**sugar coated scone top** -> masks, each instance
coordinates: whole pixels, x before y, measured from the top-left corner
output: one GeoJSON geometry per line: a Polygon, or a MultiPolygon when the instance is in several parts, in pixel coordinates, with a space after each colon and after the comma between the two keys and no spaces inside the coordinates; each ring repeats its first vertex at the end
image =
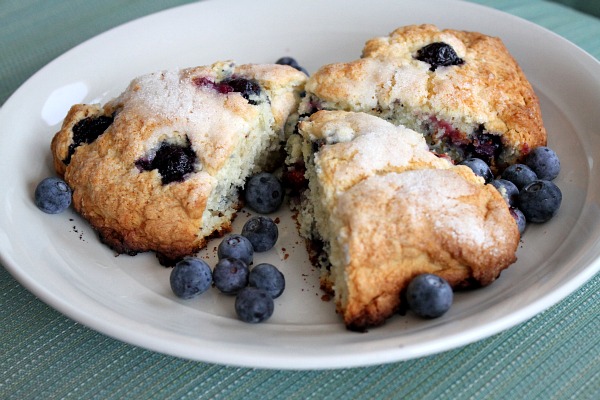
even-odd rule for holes
{"type": "Polygon", "coordinates": [[[306,238],[322,242],[330,265],[322,270],[322,286],[334,292],[337,309],[350,329],[361,330],[381,324],[399,309],[403,292],[412,278],[421,273],[434,273],[446,279],[455,288],[489,285],[502,271],[515,261],[519,235],[516,224],[505,202],[494,187],[486,184],[467,167],[459,166],[430,152],[422,135],[365,113],[334,111],[319,111],[299,124],[299,132],[303,140],[302,150],[309,180],[309,188],[298,219],[306,238]]]}
{"type": "Polygon", "coordinates": [[[307,115],[319,109],[367,112],[381,117],[395,124],[405,125],[425,135],[429,146],[436,152],[447,154],[457,161],[472,156],[484,159],[495,171],[520,160],[532,149],[546,144],[546,133],[542,121],[538,98],[523,72],[500,39],[475,32],[439,29],[432,25],[412,25],[397,29],[388,36],[371,39],[366,43],[361,59],[345,63],[337,63],[324,66],[311,76],[306,86],[307,95],[301,106],[301,113],[307,115]],[[446,55],[453,50],[456,62],[438,66],[430,63],[421,54],[442,43],[446,55]]]}
{"type": "Polygon", "coordinates": [[[152,73],[134,79],[123,93],[103,106],[82,104],[73,106],[51,145],[56,170],[73,189],[73,206],[91,223],[105,242],[119,252],[133,253],[152,250],[166,259],[176,259],[192,253],[204,245],[209,236],[227,231],[237,206],[237,192],[249,174],[266,167],[271,157],[279,151],[287,118],[296,110],[306,76],[292,67],[277,65],[236,65],[230,61],[207,66],[152,73]]]}

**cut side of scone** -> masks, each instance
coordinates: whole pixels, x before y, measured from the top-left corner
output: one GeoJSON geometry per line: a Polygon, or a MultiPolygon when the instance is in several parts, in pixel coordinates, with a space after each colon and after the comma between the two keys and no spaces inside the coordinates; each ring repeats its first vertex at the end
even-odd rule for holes
{"type": "Polygon", "coordinates": [[[99,232],[101,239],[118,252],[132,254],[145,251],[154,251],[166,262],[191,254],[204,246],[208,238],[228,231],[235,213],[239,207],[238,192],[251,173],[272,167],[280,152],[287,120],[297,109],[307,76],[291,67],[279,65],[237,65],[232,62],[220,62],[215,65],[152,73],[134,79],[121,95],[103,105],[81,104],[72,107],[51,144],[55,168],[73,190],[73,206],[99,232]]]}
{"type": "Polygon", "coordinates": [[[522,70],[500,39],[479,33],[446,29],[442,30],[433,25],[412,25],[397,29],[388,36],[371,39],[365,45],[361,58],[351,62],[326,65],[313,74],[306,85],[306,96],[301,105],[300,113],[307,116],[318,110],[341,110],[371,113],[397,125],[403,125],[423,134],[432,151],[450,156],[456,162],[471,157],[481,158],[489,164],[494,172],[500,172],[508,165],[521,161],[532,149],[546,144],[546,133],[537,96],[522,70]]]}
{"type": "Polygon", "coordinates": [[[321,250],[322,271],[321,284],[325,290],[333,292],[337,310],[350,330],[360,330],[381,324],[400,309],[402,293],[412,278],[421,273],[431,273],[444,277],[455,289],[489,285],[498,277],[501,271],[514,262],[520,235],[506,203],[494,187],[486,184],[467,167],[455,165],[446,158],[441,158],[430,151],[422,135],[412,130],[392,124],[369,114],[339,111],[320,111],[300,123],[298,134],[290,138],[288,165],[305,165],[308,186],[302,195],[298,219],[303,236],[321,250]],[[295,159],[291,154],[302,155],[302,160],[295,159]]]}

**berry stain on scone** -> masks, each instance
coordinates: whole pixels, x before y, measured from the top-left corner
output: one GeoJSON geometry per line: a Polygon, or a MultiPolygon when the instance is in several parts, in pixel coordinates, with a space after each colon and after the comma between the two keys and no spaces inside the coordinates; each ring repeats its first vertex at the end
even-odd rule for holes
{"type": "Polygon", "coordinates": [[[164,263],[171,263],[202,248],[210,237],[230,231],[231,221],[240,206],[239,191],[250,174],[273,167],[273,162],[279,155],[287,119],[296,112],[306,78],[305,74],[290,66],[259,64],[237,65],[231,62],[222,62],[207,66],[152,73],[135,78],[121,95],[103,105],[78,104],[72,107],[51,144],[55,169],[73,190],[73,207],[99,232],[101,239],[118,252],[131,254],[154,250],[164,263]]]}
{"type": "Polygon", "coordinates": [[[449,156],[456,162],[472,157],[480,158],[490,165],[494,173],[501,172],[506,166],[522,160],[532,149],[546,144],[546,132],[543,125],[538,98],[523,72],[500,39],[479,33],[453,30],[441,30],[432,25],[413,25],[397,29],[388,36],[371,39],[366,44],[361,58],[351,62],[326,65],[313,74],[306,85],[306,95],[301,105],[300,114],[306,116],[318,110],[344,110],[370,113],[398,125],[404,125],[423,134],[432,151],[449,156]]]}

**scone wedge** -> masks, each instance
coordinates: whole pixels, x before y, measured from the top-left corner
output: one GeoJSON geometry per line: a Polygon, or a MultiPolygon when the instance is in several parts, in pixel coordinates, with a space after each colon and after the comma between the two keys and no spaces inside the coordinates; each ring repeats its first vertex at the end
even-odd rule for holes
{"type": "MultiPolygon", "coordinates": [[[[322,270],[321,283],[324,289],[333,292],[337,310],[350,330],[362,330],[381,324],[400,309],[403,291],[414,276],[423,273],[434,273],[444,278],[455,288],[479,287],[492,283],[502,271],[516,260],[515,255],[520,237],[516,223],[506,203],[494,187],[486,184],[467,167],[459,166],[430,152],[424,138],[419,133],[364,113],[336,111],[320,111],[299,124],[299,134],[293,136],[288,144],[291,153],[302,154],[309,183],[299,209],[299,221],[303,236],[322,250],[322,270]]],[[[288,163],[299,165],[299,160],[289,159],[288,163]]]]}
{"type": "Polygon", "coordinates": [[[51,144],[55,168],[73,190],[73,207],[99,232],[101,239],[119,253],[156,252],[163,261],[169,262],[193,253],[205,245],[208,238],[228,231],[238,206],[238,191],[249,174],[268,167],[280,150],[287,120],[297,109],[306,76],[292,67],[277,65],[237,65],[232,62],[220,62],[213,65],[152,73],[135,78],[121,95],[105,104],[79,104],[72,107],[51,144]]]}

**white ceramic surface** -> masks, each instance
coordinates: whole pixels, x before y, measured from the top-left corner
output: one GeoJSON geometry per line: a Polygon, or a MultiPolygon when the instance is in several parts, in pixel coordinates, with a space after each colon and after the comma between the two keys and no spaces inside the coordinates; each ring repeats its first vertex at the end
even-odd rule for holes
{"type": "MultiPolygon", "coordinates": [[[[494,334],[522,322],[561,300],[599,271],[600,237],[600,128],[600,65],[595,59],[557,35],[524,20],[474,4],[449,0],[405,0],[261,1],[224,0],[208,1],[172,9],[120,26],[74,48],[37,72],[0,109],[0,252],[3,265],[31,292],[72,319],[120,340],[160,352],[201,361],[256,367],[305,369],[361,366],[409,359],[455,348],[494,334]],[[556,181],[565,197],[559,215],[547,224],[528,227],[518,253],[519,260],[488,288],[458,295],[452,308],[444,317],[426,322],[412,317],[395,317],[383,326],[361,334],[346,331],[334,311],[333,304],[322,300],[318,284],[318,272],[311,267],[288,212],[281,213],[281,237],[276,249],[256,258],[280,266],[288,279],[286,292],[277,300],[274,316],[266,323],[251,326],[235,320],[232,298],[210,291],[191,301],[180,301],[170,293],[167,271],[150,254],[117,257],[98,241],[92,229],[71,210],[59,215],[46,215],[36,209],[31,196],[38,181],[52,173],[49,143],[71,103],[102,102],[120,93],[132,77],[155,70],[206,64],[222,59],[259,63],[272,62],[284,55],[293,56],[311,72],[326,63],[356,59],[368,38],[385,35],[401,25],[426,22],[449,28],[473,30],[501,37],[527,74],[540,97],[550,145],[561,156],[562,172],[556,181]]],[[[204,255],[214,260],[215,241],[204,255]]],[[[245,217],[244,212],[235,223],[238,231],[245,217]]]]}

